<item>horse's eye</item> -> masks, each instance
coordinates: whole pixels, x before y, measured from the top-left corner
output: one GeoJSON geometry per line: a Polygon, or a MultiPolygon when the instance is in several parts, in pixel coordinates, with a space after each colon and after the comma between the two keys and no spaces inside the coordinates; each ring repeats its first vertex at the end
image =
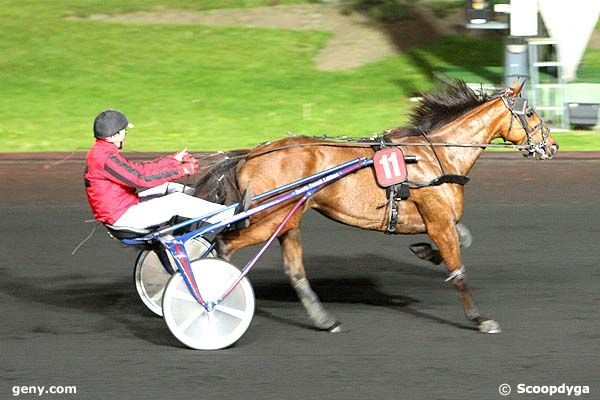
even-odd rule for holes
{"type": "Polygon", "coordinates": [[[529,119],[530,118],[534,115],[533,109],[529,108],[526,111],[526,115],[529,119]]]}

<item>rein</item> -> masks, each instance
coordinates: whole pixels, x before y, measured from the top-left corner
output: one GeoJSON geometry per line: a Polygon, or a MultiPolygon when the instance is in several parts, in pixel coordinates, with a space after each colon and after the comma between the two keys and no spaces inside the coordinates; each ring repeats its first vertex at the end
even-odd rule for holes
{"type": "MultiPolygon", "coordinates": [[[[304,143],[281,146],[266,150],[251,155],[223,156],[227,159],[239,159],[244,158],[246,159],[258,157],[266,154],[291,148],[322,146],[339,147],[358,148],[369,148],[380,143],[374,140],[368,142],[358,141],[358,139],[351,140],[345,139],[348,142],[322,142],[304,143]]],[[[475,144],[447,143],[430,142],[428,143],[385,143],[391,147],[447,147],[470,148],[501,148],[519,150],[528,149],[528,145],[505,144],[501,143],[475,144]]],[[[332,137],[328,140],[341,140],[332,137]]],[[[323,138],[321,137],[310,137],[313,138],[323,138]]]]}

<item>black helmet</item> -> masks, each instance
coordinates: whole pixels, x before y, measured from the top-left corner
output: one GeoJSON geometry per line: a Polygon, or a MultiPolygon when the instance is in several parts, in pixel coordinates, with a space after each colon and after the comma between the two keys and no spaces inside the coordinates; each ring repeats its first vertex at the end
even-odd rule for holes
{"type": "Polygon", "coordinates": [[[128,120],[124,114],[117,110],[109,109],[102,112],[95,118],[93,127],[95,138],[106,138],[111,136],[128,127],[132,127],[134,125],[129,124],[128,120]]]}

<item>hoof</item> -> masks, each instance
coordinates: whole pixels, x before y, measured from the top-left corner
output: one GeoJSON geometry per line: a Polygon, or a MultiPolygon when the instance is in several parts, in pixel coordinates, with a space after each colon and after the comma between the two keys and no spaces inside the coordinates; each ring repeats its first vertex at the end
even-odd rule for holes
{"type": "Polygon", "coordinates": [[[461,223],[457,223],[456,226],[458,234],[460,239],[460,243],[462,248],[468,248],[472,245],[473,239],[472,235],[468,228],[463,224],[461,223]]]}
{"type": "Polygon", "coordinates": [[[438,250],[435,250],[430,244],[426,243],[416,243],[409,246],[409,248],[418,258],[429,261],[436,265],[440,265],[443,260],[438,250]]]}
{"type": "Polygon", "coordinates": [[[333,333],[339,333],[343,332],[341,322],[337,321],[332,325],[332,326],[327,329],[328,332],[333,333]]]}
{"type": "Polygon", "coordinates": [[[479,323],[479,332],[484,333],[491,334],[500,333],[502,332],[499,323],[493,320],[484,320],[479,323]]]}
{"type": "Polygon", "coordinates": [[[326,313],[322,313],[321,318],[315,319],[317,318],[312,318],[314,327],[322,331],[327,331],[332,332],[342,324],[334,318],[330,316],[326,313]]]}

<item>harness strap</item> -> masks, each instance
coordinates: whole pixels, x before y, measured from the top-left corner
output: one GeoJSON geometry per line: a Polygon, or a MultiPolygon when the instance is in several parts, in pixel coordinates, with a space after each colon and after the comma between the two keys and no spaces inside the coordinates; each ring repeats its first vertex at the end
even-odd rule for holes
{"type": "Polygon", "coordinates": [[[412,186],[420,188],[422,187],[437,186],[448,183],[452,183],[462,185],[466,185],[470,181],[469,177],[461,175],[449,174],[446,174],[439,176],[430,181],[422,182],[416,182],[408,181],[412,186]]]}
{"type": "MultiPolygon", "coordinates": [[[[443,174],[430,181],[422,182],[418,182],[406,181],[402,183],[388,187],[386,191],[388,199],[388,225],[387,223],[385,234],[391,234],[395,233],[398,223],[398,206],[397,201],[408,198],[410,194],[409,190],[410,186],[418,188],[433,186],[437,186],[448,183],[458,184],[464,186],[469,182],[470,178],[466,176],[453,174],[446,174],[443,168],[440,160],[433,146],[431,148],[435,154],[443,174]]],[[[384,136],[379,143],[372,145],[374,151],[377,151],[389,145],[394,145],[388,137],[384,136]]],[[[430,144],[429,139],[423,134],[430,144]]]]}
{"type": "Polygon", "coordinates": [[[397,191],[395,185],[387,188],[388,202],[389,202],[388,207],[388,224],[386,228],[385,234],[390,234],[394,233],[397,227],[398,222],[398,218],[397,191]]]}
{"type": "MultiPolygon", "coordinates": [[[[404,182],[393,185],[386,188],[386,193],[388,200],[388,222],[384,234],[391,234],[395,233],[398,223],[398,201],[407,199],[410,195],[409,188],[406,182],[404,182]]],[[[371,144],[374,152],[376,152],[386,147],[395,146],[395,145],[387,135],[384,135],[379,138],[379,141],[371,144]]]]}

